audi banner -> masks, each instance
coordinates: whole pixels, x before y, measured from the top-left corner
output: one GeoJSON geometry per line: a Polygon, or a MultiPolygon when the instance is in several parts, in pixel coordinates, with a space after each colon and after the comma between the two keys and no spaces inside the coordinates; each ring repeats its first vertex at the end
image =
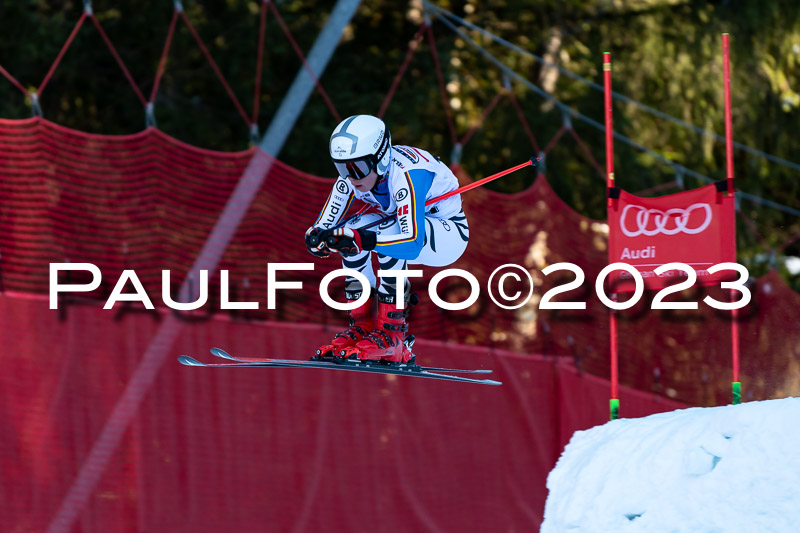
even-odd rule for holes
{"type": "MultiPolygon", "coordinates": [[[[656,276],[654,270],[663,265],[676,262],[688,264],[697,274],[697,282],[703,285],[713,285],[737,277],[729,270],[710,274],[707,269],[719,263],[736,261],[734,198],[717,192],[715,184],[659,198],[641,198],[623,191],[613,207],[609,207],[609,263],[626,263],[636,268],[642,275],[647,290],[659,290],[687,276],[681,270],[671,270],[656,276]]],[[[629,273],[617,270],[608,277],[613,292],[634,292],[634,281],[629,273]]]]}

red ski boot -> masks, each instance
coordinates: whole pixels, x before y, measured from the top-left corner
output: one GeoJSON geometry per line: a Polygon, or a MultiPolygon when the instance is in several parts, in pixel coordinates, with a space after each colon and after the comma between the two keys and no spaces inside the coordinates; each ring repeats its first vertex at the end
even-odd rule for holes
{"type": "Polygon", "coordinates": [[[369,299],[362,305],[352,310],[348,311],[350,326],[348,329],[336,334],[330,344],[324,345],[317,349],[316,356],[311,360],[318,360],[333,357],[338,358],[343,356],[341,352],[345,349],[354,347],[360,341],[374,328],[373,307],[374,297],[371,295],[369,299]]]}
{"type": "Polygon", "coordinates": [[[406,363],[413,359],[413,354],[403,341],[408,327],[406,321],[410,308],[414,304],[406,303],[404,310],[397,310],[393,298],[389,297],[391,303],[385,301],[379,293],[378,316],[376,320],[376,329],[372,330],[366,337],[355,345],[353,351],[357,351],[357,357],[362,360],[384,361],[390,363],[406,363]]]}

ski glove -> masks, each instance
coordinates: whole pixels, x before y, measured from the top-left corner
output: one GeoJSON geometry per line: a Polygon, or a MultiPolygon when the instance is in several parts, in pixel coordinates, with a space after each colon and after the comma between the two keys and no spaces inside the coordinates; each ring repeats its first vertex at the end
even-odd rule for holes
{"type": "Polygon", "coordinates": [[[329,257],[331,252],[327,249],[325,239],[320,235],[326,230],[313,226],[305,232],[305,242],[309,253],[317,257],[325,258],[329,257]]]}
{"type": "Polygon", "coordinates": [[[320,232],[320,237],[324,238],[324,241],[329,249],[337,251],[344,257],[349,257],[354,256],[360,253],[364,250],[373,250],[377,243],[377,237],[376,233],[366,230],[345,228],[337,228],[332,230],[324,230],[320,232]]]}

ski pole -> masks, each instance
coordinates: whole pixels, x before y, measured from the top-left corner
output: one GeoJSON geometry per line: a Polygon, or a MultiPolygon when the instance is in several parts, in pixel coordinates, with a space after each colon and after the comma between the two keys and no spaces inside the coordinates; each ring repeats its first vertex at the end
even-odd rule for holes
{"type": "MultiPolygon", "coordinates": [[[[458,194],[466,192],[528,166],[537,167],[540,157],[533,157],[524,163],[515,166],[449,192],[432,199],[426,201],[425,206],[426,207],[458,194]]],[[[389,215],[376,221],[361,227],[358,229],[369,229],[379,225],[392,219],[395,215],[389,215]]],[[[325,231],[329,232],[334,229],[341,227],[347,222],[361,214],[361,210],[359,212],[325,231]]],[[[319,241],[317,236],[311,236],[308,243],[314,246],[318,245],[319,241]]]]}
{"type": "MultiPolygon", "coordinates": [[[[425,202],[425,207],[429,206],[458,194],[466,192],[494,180],[514,172],[527,166],[536,166],[541,158],[535,157],[521,164],[500,172],[454,190],[432,199],[425,202]]],[[[389,215],[381,219],[358,229],[368,229],[381,224],[392,219],[396,215],[389,215]]]]}
{"type": "Polygon", "coordinates": [[[342,227],[351,221],[355,219],[367,211],[373,206],[367,204],[361,208],[356,212],[352,215],[344,219],[339,223],[328,229],[331,230],[336,229],[342,227]]]}

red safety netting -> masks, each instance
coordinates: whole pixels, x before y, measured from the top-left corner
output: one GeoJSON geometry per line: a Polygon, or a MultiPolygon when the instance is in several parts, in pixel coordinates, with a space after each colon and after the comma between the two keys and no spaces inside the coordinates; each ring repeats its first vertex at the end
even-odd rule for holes
{"type": "MultiPolygon", "coordinates": [[[[417,379],[296,369],[249,369],[223,370],[183,367],[172,356],[167,360],[72,531],[115,533],[131,531],[210,532],[229,531],[536,531],[544,510],[546,476],[572,433],[606,421],[607,381],[577,373],[570,361],[420,340],[417,347],[429,363],[491,368],[504,387],[441,383],[417,379]]],[[[96,304],[71,306],[65,321],[40,297],[0,297],[0,365],[0,469],[3,473],[0,531],[44,531],[136,367],[159,324],[148,315],[131,314],[119,319],[96,304]]],[[[208,360],[207,347],[218,344],[241,356],[278,355],[303,358],[308,347],[327,340],[333,331],[314,324],[250,323],[220,317],[186,326],[173,347],[174,354],[189,353],[208,360]]],[[[621,398],[630,417],[683,407],[655,396],[624,389],[621,398]]]]}
{"type": "MultiPolygon", "coordinates": [[[[6,290],[47,293],[50,262],[88,262],[100,266],[104,276],[102,286],[88,297],[106,299],[123,269],[134,269],[155,304],[161,300],[161,269],[171,270],[174,297],[253,152],[227,154],[192,148],[152,128],[135,135],[115,137],[84,134],[38,119],[0,122],[0,195],[0,278],[6,290]]],[[[541,175],[532,187],[516,195],[503,195],[479,188],[464,195],[465,209],[471,224],[471,243],[463,257],[453,266],[471,271],[481,283],[481,298],[468,310],[446,313],[429,302],[426,283],[437,269],[425,268],[425,277],[413,283],[422,301],[412,314],[412,332],[423,338],[488,346],[527,353],[570,355],[581,368],[598,376],[608,376],[608,312],[594,294],[594,279],[606,263],[607,232],[606,223],[585,218],[564,205],[541,175]],[[486,284],[492,270],[506,263],[520,264],[530,271],[538,286],[530,303],[517,311],[501,310],[488,299],[486,284]],[[586,311],[538,311],[538,299],[551,287],[572,280],[572,274],[542,276],[541,269],[556,262],[572,262],[583,268],[587,280],[583,287],[562,297],[589,302],[586,311]]],[[[335,260],[319,260],[306,253],[301,238],[329,191],[331,180],[310,176],[276,161],[219,265],[230,272],[231,299],[261,302],[260,311],[232,311],[243,320],[264,320],[341,325],[344,315],[323,305],[316,291],[321,277],[336,266],[335,260]],[[305,284],[303,291],[281,291],[275,311],[266,310],[266,268],[268,263],[314,262],[314,272],[280,273],[278,279],[301,279],[305,284]]],[[[649,312],[649,294],[640,305],[620,314],[620,382],[644,390],[660,390],[692,404],[727,403],[730,343],[728,315],[703,306],[696,312],[649,312]]],[[[742,373],[746,398],[767,398],[792,384],[796,374],[785,373],[794,357],[800,328],[789,311],[799,298],[773,273],[754,286],[754,300],[741,313],[742,373]],[[786,314],[773,311],[786,306],[786,314]]],[[[439,285],[440,295],[458,302],[466,296],[467,284],[452,277],[439,285]]],[[[219,275],[213,275],[205,313],[219,313],[219,275]]],[[[120,304],[117,313],[142,310],[141,304],[120,304]]],[[[457,165],[454,169],[464,184],[470,180],[457,165]]],[[[72,275],[70,282],[88,282],[88,276],[72,275]]],[[[721,301],[727,297],[712,288],[707,291],[721,301]]],[[[342,286],[332,283],[333,294],[342,286]]]]}
{"type": "MultiPolygon", "coordinates": [[[[471,225],[471,245],[455,266],[471,271],[481,281],[483,296],[464,312],[443,312],[431,304],[425,290],[435,268],[414,284],[423,299],[411,318],[421,360],[439,365],[492,367],[504,388],[438,384],[396,378],[299,371],[214,372],[180,367],[170,357],[136,414],[133,423],[110,461],[87,460],[156,331],[167,310],[145,312],[139,304],[120,304],[113,312],[99,309],[123,269],[134,269],[154,301],[160,303],[161,269],[171,270],[174,296],[256,149],[228,154],[193,148],[151,128],[139,134],[115,137],[84,134],[38,119],[0,122],[0,286],[1,362],[7,370],[0,379],[0,467],[2,471],[0,531],[37,531],[46,528],[87,469],[103,472],[98,485],[83,481],[92,495],[86,505],[76,498],[81,531],[198,531],[261,530],[329,531],[398,530],[472,531],[536,529],[542,518],[546,475],[572,432],[607,420],[608,374],[608,312],[593,295],[594,278],[607,261],[607,225],[578,215],[559,200],[542,175],[530,189],[510,197],[479,189],[464,196],[471,225]],[[63,261],[96,263],[104,273],[103,285],[92,294],[62,299],[59,312],[47,309],[48,264],[63,261]],[[486,297],[486,280],[497,265],[522,264],[537,282],[533,301],[518,311],[501,310],[486,297]],[[542,277],[541,268],[563,260],[582,266],[588,282],[566,297],[590,302],[586,311],[540,311],[536,305],[543,293],[572,275],[542,277]]],[[[186,325],[173,351],[203,354],[212,344],[250,355],[303,358],[344,324],[344,315],[326,308],[315,292],[320,278],[337,264],[312,258],[303,250],[302,233],[315,216],[332,183],[276,162],[219,265],[231,272],[231,299],[261,301],[261,311],[219,313],[219,276],[212,277],[211,301],[202,311],[182,315],[186,325]],[[281,292],[277,310],[266,311],[266,264],[314,261],[316,271],[281,275],[278,279],[303,279],[305,290],[281,292]]],[[[620,316],[621,382],[698,404],[726,403],[729,397],[729,316],[703,307],[699,312],[647,312],[647,301],[620,316]]],[[[754,300],[742,315],[742,378],[746,399],[796,394],[800,388],[800,367],[795,363],[800,327],[792,318],[799,299],[774,272],[757,281],[754,300]]],[[[188,17],[176,6],[148,102],[90,9],[85,11],[32,99],[34,106],[86,18],[90,18],[147,111],[148,124],[154,124],[153,106],[179,14],[256,139],[266,13],[269,8],[307,70],[308,64],[273,3],[262,5],[253,110],[249,117],[188,17]]],[[[428,38],[453,145],[462,148],[505,96],[510,100],[536,153],[539,146],[507,81],[485,109],[482,119],[458,139],[431,26],[422,25],[378,114],[383,115],[424,33],[428,38]]],[[[682,406],[651,394],[622,390],[622,416],[639,416],[682,406]]],[[[569,132],[591,165],[604,173],[565,115],[563,125],[540,154],[545,155],[569,132]]],[[[466,285],[450,279],[439,291],[458,301],[466,296],[466,285]]],[[[312,72],[316,87],[334,116],[339,115],[312,72]]],[[[0,73],[26,95],[26,88],[0,66],[0,73]]],[[[85,283],[87,276],[73,274],[61,279],[85,283]]],[[[455,164],[462,185],[471,179],[455,164]]]]}

